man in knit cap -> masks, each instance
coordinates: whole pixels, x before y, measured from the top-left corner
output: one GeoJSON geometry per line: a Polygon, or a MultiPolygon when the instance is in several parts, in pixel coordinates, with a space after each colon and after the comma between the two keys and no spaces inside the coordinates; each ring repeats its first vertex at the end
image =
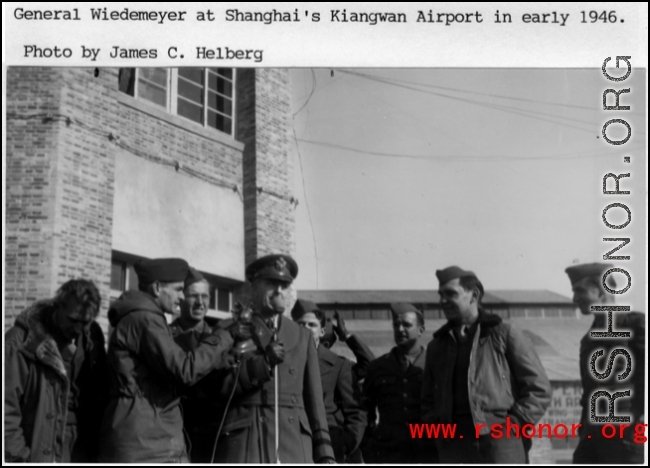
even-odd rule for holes
{"type": "Polygon", "coordinates": [[[108,315],[113,331],[109,341],[108,355],[109,373],[112,381],[109,404],[103,418],[100,461],[115,463],[139,463],[188,462],[188,458],[183,433],[183,424],[178,388],[192,385],[214,370],[226,364],[225,356],[234,342],[227,331],[219,330],[203,339],[194,351],[187,351],[175,343],[163,314],[178,313],[189,268],[187,261],[176,258],[164,259],[142,260],[134,265],[139,281],[139,291],[127,291],[111,305],[108,315]]]}
{"type": "MultiPolygon", "coordinates": [[[[615,307],[615,295],[605,289],[603,276],[613,265],[598,263],[571,265],[565,270],[572,284],[573,300],[583,315],[594,315],[594,320],[590,329],[580,341],[580,371],[583,390],[581,401],[582,411],[579,433],[579,442],[573,456],[573,462],[577,464],[635,464],[644,462],[644,444],[634,442],[635,426],[644,424],[644,398],[645,392],[644,375],[646,367],[645,360],[645,317],[642,313],[621,311],[593,311],[592,307],[615,307]],[[615,416],[629,416],[629,427],[623,431],[624,436],[620,437],[620,428],[616,426],[616,436],[611,438],[602,436],[603,423],[592,422],[590,415],[592,397],[596,391],[606,391],[612,396],[616,393],[630,391],[629,395],[616,398],[615,416]],[[592,355],[601,352],[596,362],[596,370],[605,370],[608,360],[613,366],[608,378],[600,379],[593,375],[590,366],[592,355]],[[608,316],[613,315],[610,327],[613,332],[629,332],[629,337],[600,338],[591,336],[592,332],[608,332],[608,316]],[[630,361],[621,357],[611,360],[611,353],[617,349],[628,352],[630,361]],[[620,380],[615,376],[625,375],[628,363],[631,371],[624,379],[620,380]]],[[[609,416],[609,398],[604,395],[596,400],[596,416],[609,416]]],[[[611,290],[616,290],[616,285],[612,277],[608,274],[606,286],[611,290]]]]}
{"type": "Polygon", "coordinates": [[[441,463],[526,463],[527,452],[520,428],[525,424],[535,424],[543,416],[551,398],[551,386],[538,356],[530,340],[519,330],[504,321],[498,315],[488,314],[480,305],[485,289],[474,273],[452,266],[436,272],[442,309],[448,322],[435,332],[427,350],[422,393],[422,406],[425,422],[436,424],[454,424],[456,428],[454,436],[436,438],[441,463]],[[499,429],[504,437],[492,437],[499,429]]]}

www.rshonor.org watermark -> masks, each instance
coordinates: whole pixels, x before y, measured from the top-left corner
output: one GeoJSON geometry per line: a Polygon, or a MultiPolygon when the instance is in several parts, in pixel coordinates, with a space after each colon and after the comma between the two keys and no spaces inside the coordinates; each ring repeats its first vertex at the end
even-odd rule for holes
{"type": "MultiPolygon", "coordinates": [[[[630,389],[611,394],[604,390],[595,391],[590,398],[590,418],[592,423],[621,423],[630,422],[630,416],[615,416],[615,400],[622,397],[631,397],[630,389]],[[609,414],[605,416],[596,416],[596,401],[602,397],[607,397],[609,405],[609,414]]],[[[617,201],[606,206],[602,213],[602,220],[607,228],[620,232],[631,224],[632,212],[626,204],[617,201]],[[614,209],[623,209],[627,215],[625,222],[618,224],[613,224],[608,221],[608,212],[614,209]]],[[[628,143],[632,137],[632,128],[626,120],[617,117],[606,121],[602,128],[602,136],[607,144],[618,146],[628,143]],[[623,125],[628,132],[622,140],[616,140],[609,137],[608,130],[611,125],[623,125]]],[[[615,357],[622,354],[627,362],[625,371],[616,377],[621,382],[629,377],[632,370],[633,360],[628,350],[621,348],[617,348],[610,353],[609,360],[605,372],[601,373],[596,370],[595,364],[597,359],[604,354],[604,350],[596,350],[592,355],[590,361],[591,374],[600,381],[609,378],[615,357]]],[[[626,293],[632,285],[632,279],[628,271],[622,268],[610,268],[603,274],[602,285],[607,293],[620,295],[626,293]],[[606,283],[608,276],[616,272],[624,274],[627,279],[627,284],[621,289],[615,290],[610,288],[606,283]]],[[[630,338],[630,331],[613,331],[613,312],[630,312],[630,306],[611,306],[591,306],[591,310],[595,312],[607,312],[607,331],[595,332],[590,332],[591,338],[630,338]]],[[[630,93],[630,88],[615,89],[610,88],[603,90],[603,111],[630,111],[630,106],[620,104],[621,94],[630,93]],[[607,105],[608,95],[614,95],[615,105],[607,105]]],[[[603,176],[603,195],[628,196],[632,192],[620,189],[621,179],[630,177],[630,172],[618,174],[608,173],[603,176]],[[607,183],[609,179],[613,179],[615,183],[615,190],[608,190],[607,183]]],[[[625,74],[619,77],[614,77],[609,74],[606,68],[612,57],[607,57],[602,64],[602,73],[609,80],[617,83],[624,82],[632,74],[631,56],[616,56],[616,68],[620,68],[621,62],[625,63],[627,69],[625,74]]],[[[612,238],[608,237],[602,240],[608,242],[622,242],[619,246],[603,255],[604,260],[617,260],[629,261],[631,256],[611,255],[626,245],[631,242],[629,237],[612,238]]],[[[632,159],[628,156],[624,156],[623,163],[630,163],[632,159]]]]}
{"type": "MultiPolygon", "coordinates": [[[[559,439],[570,438],[576,438],[581,424],[571,424],[570,427],[562,423],[556,424],[541,423],[536,425],[528,423],[521,425],[514,423],[507,416],[505,424],[491,424],[489,437],[496,439],[507,438],[555,438],[559,439]]],[[[423,424],[409,424],[410,438],[449,439],[471,437],[478,439],[482,428],[487,427],[487,424],[475,424],[475,434],[458,434],[456,424],[423,424]]],[[[636,424],[632,430],[630,424],[623,424],[616,426],[612,424],[604,424],[601,429],[602,436],[607,439],[626,437],[629,431],[634,431],[633,438],[634,442],[640,444],[647,442],[647,438],[645,434],[647,424],[636,424]]]]}

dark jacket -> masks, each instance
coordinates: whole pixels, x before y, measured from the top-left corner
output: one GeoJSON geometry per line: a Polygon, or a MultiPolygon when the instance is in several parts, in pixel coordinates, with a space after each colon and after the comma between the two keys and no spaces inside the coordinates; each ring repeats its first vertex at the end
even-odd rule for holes
{"type": "Polygon", "coordinates": [[[232,339],[227,332],[220,330],[206,338],[194,352],[186,352],[175,343],[164,315],[151,296],[138,291],[127,291],[110,306],[109,319],[114,330],[109,341],[108,359],[111,382],[111,391],[109,404],[103,419],[100,461],[118,463],[153,462],[178,462],[187,458],[185,445],[178,387],[184,385],[192,385],[224,363],[224,354],[232,347],[232,339]]]}
{"type": "Polygon", "coordinates": [[[357,362],[354,364],[352,369],[356,377],[359,381],[363,381],[367,374],[368,365],[375,359],[375,356],[368,346],[355,335],[351,334],[345,341],[345,342],[354,355],[357,362]]]}
{"type": "Polygon", "coordinates": [[[400,364],[401,351],[395,346],[390,352],[378,358],[370,363],[364,385],[363,395],[368,415],[368,424],[370,433],[367,443],[362,449],[365,463],[434,463],[438,460],[435,445],[431,440],[412,439],[409,424],[422,423],[421,402],[422,379],[425,362],[425,353],[423,347],[415,362],[405,369],[400,364]],[[375,424],[378,412],[379,422],[375,424]]]}
{"type": "Polygon", "coordinates": [[[66,422],[68,418],[68,400],[70,393],[70,382],[58,347],[50,331],[49,321],[53,310],[52,301],[39,301],[21,313],[17,318],[14,325],[5,335],[5,404],[4,409],[5,435],[5,462],[53,463],[94,462],[96,456],[101,415],[105,401],[105,374],[106,356],[102,329],[93,321],[87,332],[80,337],[76,345],[84,351],[75,353],[75,359],[81,356],[84,361],[74,364],[80,371],[74,383],[78,389],[77,418],[78,437],[72,450],[72,460],[63,458],[63,445],[71,443],[64,438],[66,422]]]}
{"type": "MultiPolygon", "coordinates": [[[[215,395],[214,386],[220,384],[211,380],[212,373],[195,385],[185,388],[181,397],[181,406],[185,433],[189,442],[188,447],[190,462],[195,463],[210,463],[212,451],[223,409],[223,402],[215,395]]],[[[170,324],[170,328],[175,341],[184,351],[193,351],[207,338],[213,333],[218,324],[219,320],[211,317],[205,317],[201,324],[189,330],[182,330],[178,319],[170,324]]]]}
{"type": "MultiPolygon", "coordinates": [[[[276,367],[279,389],[279,453],[281,463],[312,463],[334,458],[327,422],[316,349],[310,332],[289,319],[279,316],[277,340],[283,343],[285,351],[284,361],[276,367]]],[[[247,358],[241,364],[237,383],[233,380],[236,375],[236,369],[228,370],[222,382],[222,389],[227,395],[235,386],[235,395],[228,411],[217,448],[215,463],[275,463],[275,391],[274,380],[264,357],[259,353],[247,358]]],[[[258,315],[252,319],[258,322],[258,315]]]]}
{"type": "Polygon", "coordinates": [[[366,415],[361,406],[359,399],[358,385],[352,371],[352,363],[343,357],[337,355],[324,346],[319,346],[318,353],[321,381],[323,389],[323,397],[329,430],[337,462],[342,463],[346,462],[346,457],[359,447],[366,427],[366,415]]]}
{"type": "MultiPolygon", "coordinates": [[[[480,431],[481,436],[488,434],[493,423],[503,423],[507,415],[512,416],[514,421],[520,424],[528,423],[535,424],[544,414],[550,402],[552,388],[532,343],[520,330],[502,321],[501,317],[481,311],[478,320],[478,326],[473,339],[468,379],[470,406],[474,424],[485,424],[480,431]]],[[[447,323],[433,334],[433,340],[428,344],[422,392],[422,409],[426,423],[452,423],[454,365],[449,364],[455,362],[457,349],[451,323],[447,323]]]]}

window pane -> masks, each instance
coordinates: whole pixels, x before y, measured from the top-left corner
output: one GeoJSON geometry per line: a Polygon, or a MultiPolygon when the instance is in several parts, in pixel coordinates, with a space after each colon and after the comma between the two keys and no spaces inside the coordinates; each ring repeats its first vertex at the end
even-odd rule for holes
{"type": "Polygon", "coordinates": [[[218,299],[217,310],[222,311],[226,311],[226,312],[230,311],[230,290],[225,288],[219,288],[214,292],[217,292],[218,299]]]}
{"type": "Polygon", "coordinates": [[[228,134],[232,134],[232,119],[222,115],[208,109],[208,126],[215,128],[228,134]]]}
{"type": "Polygon", "coordinates": [[[118,81],[119,91],[127,94],[134,97],[135,83],[136,68],[122,68],[119,70],[118,81]]]}
{"type": "Polygon", "coordinates": [[[165,89],[167,86],[167,68],[139,68],[139,78],[157,84],[165,89]]]}
{"type": "Polygon", "coordinates": [[[179,77],[178,84],[178,92],[179,96],[182,96],[189,100],[201,105],[203,104],[203,89],[202,87],[191,82],[189,82],[179,77]]]}
{"type": "Polygon", "coordinates": [[[138,86],[138,97],[154,103],[161,106],[166,108],[166,100],[167,94],[166,89],[158,87],[159,86],[140,80],[139,79],[138,86]]]}
{"type": "Polygon", "coordinates": [[[232,96],[232,83],[220,77],[218,77],[217,84],[217,90],[218,92],[227,96],[232,96]]]}
{"type": "Polygon", "coordinates": [[[177,109],[178,114],[191,120],[199,123],[203,124],[203,110],[202,106],[198,106],[188,101],[178,98],[177,109]]]}
{"type": "Polygon", "coordinates": [[[233,69],[231,68],[216,68],[212,67],[208,70],[218,73],[220,75],[232,80],[233,74],[233,69]]]}
{"type": "Polygon", "coordinates": [[[180,76],[198,84],[203,85],[204,81],[204,69],[200,68],[179,68],[178,72],[179,76],[180,76]]]}
{"type": "Polygon", "coordinates": [[[222,113],[232,116],[232,101],[229,99],[219,95],[213,92],[209,91],[208,98],[208,108],[215,109],[222,113]]]}
{"type": "Polygon", "coordinates": [[[123,264],[120,262],[112,262],[111,267],[111,275],[110,288],[113,290],[117,290],[122,291],[124,282],[123,273],[123,264]]]}
{"type": "Polygon", "coordinates": [[[138,277],[133,267],[133,265],[128,265],[128,283],[127,290],[138,290],[138,277]]]}

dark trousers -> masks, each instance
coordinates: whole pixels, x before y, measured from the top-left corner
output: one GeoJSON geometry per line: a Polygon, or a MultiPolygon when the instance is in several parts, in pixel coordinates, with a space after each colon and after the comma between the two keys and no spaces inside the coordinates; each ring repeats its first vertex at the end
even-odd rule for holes
{"type": "Polygon", "coordinates": [[[607,439],[599,437],[594,437],[591,439],[582,439],[576,448],[573,455],[573,464],[642,464],[644,461],[644,444],[636,444],[626,440],[622,440],[617,438],[607,439]]]}
{"type": "Polygon", "coordinates": [[[523,464],[527,462],[526,453],[522,439],[512,436],[508,438],[504,437],[497,439],[487,435],[476,438],[474,425],[470,414],[456,419],[456,433],[454,438],[436,438],[440,463],[458,464],[462,463],[481,464],[523,464]]]}

